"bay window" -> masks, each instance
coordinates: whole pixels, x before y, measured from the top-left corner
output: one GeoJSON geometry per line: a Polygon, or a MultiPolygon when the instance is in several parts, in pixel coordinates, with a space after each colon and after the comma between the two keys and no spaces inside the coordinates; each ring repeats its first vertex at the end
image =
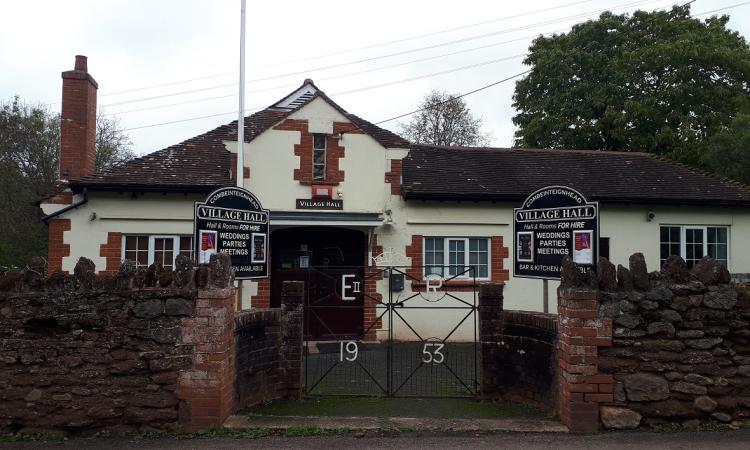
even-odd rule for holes
{"type": "Polygon", "coordinates": [[[686,262],[688,267],[692,267],[705,256],[710,256],[729,268],[729,226],[662,225],[660,229],[660,263],[663,265],[669,255],[680,255],[686,262]]]}
{"type": "Polygon", "coordinates": [[[489,239],[483,238],[437,237],[424,237],[424,276],[433,275],[438,275],[442,277],[470,278],[474,277],[483,279],[489,278],[489,239]],[[471,267],[475,269],[475,274],[470,271],[471,267]]]}

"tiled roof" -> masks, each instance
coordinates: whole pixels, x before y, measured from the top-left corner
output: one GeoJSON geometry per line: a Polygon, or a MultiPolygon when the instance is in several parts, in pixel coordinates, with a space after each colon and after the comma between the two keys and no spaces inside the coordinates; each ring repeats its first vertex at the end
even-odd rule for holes
{"type": "Polygon", "coordinates": [[[564,185],[577,189],[591,200],[620,203],[694,204],[725,206],[750,206],[750,190],[746,187],[701,173],[678,164],[646,153],[566,150],[538,150],[436,147],[415,145],[403,162],[403,194],[406,199],[475,200],[521,201],[534,191],[549,185],[564,185]]]}
{"type": "MultiPolygon", "coordinates": [[[[309,79],[297,90],[306,94],[298,101],[288,96],[281,100],[294,107],[280,107],[278,103],[245,118],[245,141],[250,142],[265,131],[320,96],[351,121],[353,126],[365,132],[385,147],[410,148],[410,153],[403,161],[403,194],[406,199],[476,200],[521,201],[530,193],[544,186],[559,184],[576,188],[591,199],[609,202],[735,205],[750,206],[750,192],[747,188],[706,175],[646,153],[563,150],[532,150],[425,146],[412,144],[395,134],[346,111],[323,93],[309,79]]],[[[237,130],[235,121],[183,142],[133,160],[105,172],[70,181],[70,187],[76,190],[84,187],[96,190],[143,190],[209,192],[215,188],[232,184],[231,154],[226,149],[222,141],[236,141],[237,130]]]]}
{"type": "Polygon", "coordinates": [[[390,148],[407,148],[411,146],[410,142],[390,131],[369,122],[353,114],[347,113],[347,117],[363,131],[385,147],[390,148]]]}
{"type": "MultiPolygon", "coordinates": [[[[208,192],[215,188],[233,184],[230,170],[236,170],[231,165],[231,155],[221,141],[237,141],[237,120],[210,131],[159,151],[135,159],[104,172],[84,177],[70,182],[70,187],[74,189],[86,188],[98,190],[120,190],[124,189],[208,192]]],[[[245,118],[245,142],[250,142],[262,133],[291,114],[316,98],[322,97],[352,122],[353,126],[362,130],[385,147],[404,146],[410,145],[407,141],[393,133],[345,111],[322,92],[318,90],[314,95],[306,95],[291,108],[280,108],[275,105],[253,114],[245,118]]],[[[315,87],[309,79],[305,83],[315,87]]]]}

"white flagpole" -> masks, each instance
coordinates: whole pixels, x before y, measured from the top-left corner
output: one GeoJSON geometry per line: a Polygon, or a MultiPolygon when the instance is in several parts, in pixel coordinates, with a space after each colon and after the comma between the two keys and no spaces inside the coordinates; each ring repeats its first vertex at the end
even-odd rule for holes
{"type": "MultiPolygon", "coordinates": [[[[241,0],[241,17],[240,40],[240,61],[239,98],[237,139],[237,154],[236,183],[237,187],[244,187],[244,110],[245,78],[245,45],[246,11],[246,0],[241,0]]],[[[242,299],[243,295],[243,281],[238,279],[237,288],[237,310],[243,309],[242,299]]]]}
{"type": "Polygon", "coordinates": [[[244,105],[245,83],[245,32],[246,0],[241,0],[241,18],[240,41],[240,61],[239,98],[238,125],[237,135],[238,137],[236,178],[238,187],[243,187],[244,183],[244,105]]]}

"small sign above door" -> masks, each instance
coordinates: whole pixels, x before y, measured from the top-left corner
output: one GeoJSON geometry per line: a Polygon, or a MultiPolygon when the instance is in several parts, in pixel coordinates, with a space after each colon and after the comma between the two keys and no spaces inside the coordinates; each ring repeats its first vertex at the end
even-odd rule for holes
{"type": "Polygon", "coordinates": [[[343,200],[339,199],[296,199],[296,209],[317,210],[343,210],[343,200]]]}

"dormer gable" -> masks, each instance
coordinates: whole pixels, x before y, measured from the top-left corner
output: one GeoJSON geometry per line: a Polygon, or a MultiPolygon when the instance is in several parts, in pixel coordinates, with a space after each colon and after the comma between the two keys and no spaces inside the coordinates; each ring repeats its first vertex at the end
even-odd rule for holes
{"type": "Polygon", "coordinates": [[[302,86],[279,101],[272,105],[269,109],[273,109],[287,112],[295,110],[304,104],[310,101],[316,93],[320,92],[311,79],[305,79],[302,86]]]}

